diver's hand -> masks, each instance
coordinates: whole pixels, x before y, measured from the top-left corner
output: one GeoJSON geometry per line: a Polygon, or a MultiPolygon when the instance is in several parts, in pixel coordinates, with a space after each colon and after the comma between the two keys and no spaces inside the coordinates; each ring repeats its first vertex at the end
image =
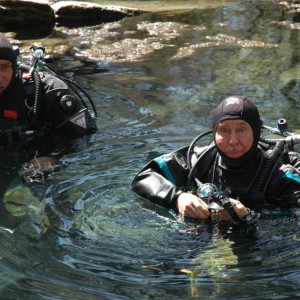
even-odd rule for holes
{"type": "MultiPolygon", "coordinates": [[[[235,211],[239,217],[240,218],[242,218],[248,215],[249,211],[241,202],[232,198],[229,198],[230,201],[235,211]]],[[[229,213],[225,210],[223,209],[224,210],[219,210],[212,212],[215,213],[217,215],[220,220],[232,220],[232,218],[229,213]]]]}
{"type": "Polygon", "coordinates": [[[180,213],[184,216],[196,218],[207,218],[211,215],[207,207],[207,204],[200,198],[195,195],[188,193],[182,193],[178,196],[177,201],[177,208],[179,212],[180,213]]]}

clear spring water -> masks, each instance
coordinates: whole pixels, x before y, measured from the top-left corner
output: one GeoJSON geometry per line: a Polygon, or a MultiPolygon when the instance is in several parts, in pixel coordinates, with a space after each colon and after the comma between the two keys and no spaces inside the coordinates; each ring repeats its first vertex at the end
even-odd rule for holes
{"type": "MultiPolygon", "coordinates": [[[[48,178],[45,184],[30,184],[33,190],[43,196],[43,202],[38,201],[26,186],[21,186],[16,174],[20,166],[16,153],[1,152],[2,183],[9,181],[11,185],[6,196],[10,201],[11,215],[3,215],[3,226],[0,230],[0,299],[214,299],[299,299],[300,265],[298,219],[290,216],[273,217],[260,220],[256,232],[232,231],[224,226],[208,226],[182,221],[173,213],[142,200],[130,192],[130,184],[135,174],[152,158],[190,143],[197,134],[209,128],[209,112],[223,97],[233,94],[247,95],[257,103],[267,125],[276,126],[277,118],[286,117],[291,131],[299,128],[299,16],[276,1],[194,1],[192,7],[166,12],[152,12],[114,23],[76,29],[58,28],[44,42],[49,52],[58,53],[64,48],[63,55],[57,58],[54,67],[87,89],[97,106],[99,131],[86,143],[62,157],[63,168],[48,178]],[[5,228],[8,222],[15,225],[13,233],[5,228]]],[[[167,1],[143,2],[155,7],[166,6],[167,1]]],[[[25,40],[24,47],[32,41],[25,40]]]]}

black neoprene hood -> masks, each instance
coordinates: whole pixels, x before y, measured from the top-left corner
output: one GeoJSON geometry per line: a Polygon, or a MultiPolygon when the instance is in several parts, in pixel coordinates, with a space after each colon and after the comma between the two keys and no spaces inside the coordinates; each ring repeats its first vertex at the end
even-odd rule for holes
{"type": "Polygon", "coordinates": [[[260,117],[259,112],[255,104],[250,100],[246,97],[240,96],[231,96],[224,99],[213,111],[212,124],[214,137],[218,126],[221,122],[227,120],[238,119],[246,121],[251,127],[253,132],[253,143],[251,149],[245,154],[241,158],[235,159],[231,159],[227,157],[217,148],[222,157],[224,158],[228,164],[236,167],[241,164],[246,162],[252,158],[256,151],[260,136],[262,124],[260,117]]]}
{"type": "Polygon", "coordinates": [[[8,39],[4,36],[0,34],[0,59],[4,59],[10,61],[12,64],[14,74],[16,74],[17,64],[17,59],[16,54],[11,44],[8,39]]]}
{"type": "Polygon", "coordinates": [[[250,100],[246,97],[238,96],[231,96],[226,98],[214,109],[213,114],[213,130],[215,134],[216,129],[221,122],[225,120],[236,119],[240,119],[246,121],[251,126],[254,135],[254,139],[258,141],[260,135],[261,125],[261,121],[259,113],[257,108],[255,104],[250,100]]]}

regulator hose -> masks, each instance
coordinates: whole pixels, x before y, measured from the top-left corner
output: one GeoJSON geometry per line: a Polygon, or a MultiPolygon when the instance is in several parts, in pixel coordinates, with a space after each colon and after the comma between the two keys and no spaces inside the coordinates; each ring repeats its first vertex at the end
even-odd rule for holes
{"type": "Polygon", "coordinates": [[[33,117],[32,124],[33,124],[39,120],[41,115],[42,107],[43,109],[44,96],[43,85],[40,77],[37,71],[35,70],[34,69],[33,76],[33,77],[35,85],[35,98],[33,110],[33,117]]]}
{"type": "Polygon", "coordinates": [[[205,132],[204,132],[199,135],[193,140],[188,149],[187,154],[187,162],[189,173],[186,186],[186,190],[189,190],[190,186],[191,183],[194,178],[194,175],[196,171],[199,162],[205,153],[213,147],[213,145],[203,152],[197,160],[194,166],[192,168],[192,164],[191,159],[192,153],[196,144],[200,139],[213,132],[214,131],[210,130],[205,132]]]}
{"type": "Polygon", "coordinates": [[[267,187],[268,181],[269,181],[274,170],[278,162],[278,160],[282,154],[284,149],[285,142],[282,140],[278,141],[277,141],[275,146],[267,160],[261,174],[258,179],[255,189],[254,188],[253,193],[258,195],[263,196],[264,193],[267,187]]]}
{"type": "MultiPolygon", "coordinates": [[[[43,89],[43,85],[40,77],[37,71],[35,69],[32,74],[33,82],[34,80],[35,90],[35,94],[33,108],[33,117],[31,121],[31,125],[33,126],[40,118],[43,105],[44,96],[43,89]]],[[[31,66],[23,65],[19,65],[19,69],[22,71],[29,72],[31,68],[29,67],[31,66]]]]}
{"type": "Polygon", "coordinates": [[[191,171],[191,155],[196,143],[202,138],[207,135],[213,132],[214,131],[211,130],[207,131],[203,133],[202,133],[195,138],[190,145],[187,152],[187,162],[189,170],[191,171]]]}
{"type": "Polygon", "coordinates": [[[93,101],[87,92],[79,85],[70,79],[66,78],[66,77],[61,75],[51,67],[48,64],[44,63],[44,67],[46,67],[51,72],[57,76],[67,84],[69,84],[69,86],[72,90],[79,98],[84,106],[87,108],[89,108],[88,107],[81,95],[79,94],[78,90],[81,91],[88,100],[93,110],[95,118],[97,118],[97,110],[95,105],[93,101]]]}
{"type": "Polygon", "coordinates": [[[61,79],[65,80],[66,82],[70,84],[70,86],[72,89],[81,100],[82,104],[87,108],[88,108],[87,104],[85,102],[82,98],[82,97],[79,93],[74,87],[75,87],[82,92],[89,101],[90,105],[91,104],[95,117],[97,117],[97,110],[95,105],[91,98],[85,90],[79,85],[73,81],[65,77],[61,77],[61,79]]]}
{"type": "Polygon", "coordinates": [[[264,143],[270,146],[276,145],[277,141],[273,140],[275,141],[271,140],[262,138],[260,138],[260,142],[264,143]]]}

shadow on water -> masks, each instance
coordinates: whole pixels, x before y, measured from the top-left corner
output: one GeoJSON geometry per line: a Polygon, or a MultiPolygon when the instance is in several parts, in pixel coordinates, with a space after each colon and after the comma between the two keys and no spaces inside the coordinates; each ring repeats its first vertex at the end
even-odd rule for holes
{"type": "Polygon", "coordinates": [[[201,131],[209,128],[209,111],[220,99],[231,94],[247,94],[258,104],[267,125],[275,126],[278,118],[284,117],[289,121],[290,129],[297,129],[299,97],[299,29],[292,13],[282,8],[277,1],[212,1],[221,5],[207,8],[146,14],[112,24],[78,29],[59,29],[44,41],[49,52],[55,53],[62,47],[66,53],[57,59],[54,67],[86,88],[97,105],[99,131],[82,147],[76,147],[61,158],[62,167],[43,184],[33,183],[25,185],[16,175],[21,163],[12,153],[10,165],[5,152],[1,156],[2,171],[11,184],[5,197],[10,205],[10,231],[2,219],[0,231],[1,246],[0,265],[0,299],[259,299],[298,298],[300,280],[298,219],[293,216],[260,219],[256,230],[252,232],[230,228],[225,224],[207,224],[184,222],[173,213],[138,198],[130,190],[130,184],[135,174],[152,158],[187,144],[201,131]]]}

